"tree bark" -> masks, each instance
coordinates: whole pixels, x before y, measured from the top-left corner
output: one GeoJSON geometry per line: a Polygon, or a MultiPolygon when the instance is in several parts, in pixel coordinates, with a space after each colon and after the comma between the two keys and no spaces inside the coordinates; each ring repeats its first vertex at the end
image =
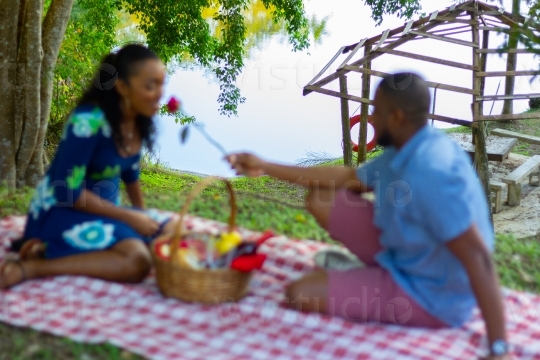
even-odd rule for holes
{"type": "Polygon", "coordinates": [[[20,8],[20,0],[0,0],[0,82],[3,86],[0,86],[0,125],[0,186],[6,186],[12,189],[16,184],[16,163],[15,156],[17,147],[15,140],[14,97],[14,93],[16,86],[16,81],[17,41],[18,16],[20,8]]]}
{"type": "Polygon", "coordinates": [[[0,149],[0,184],[10,188],[36,185],[43,174],[44,141],[51,105],[54,69],[70,15],[74,0],[53,0],[43,21],[43,0],[0,0],[0,79],[3,85],[0,89],[0,149]]]}
{"type": "Polygon", "coordinates": [[[40,94],[41,102],[39,127],[36,147],[30,161],[30,170],[25,175],[27,183],[33,184],[42,176],[44,169],[44,155],[43,146],[45,139],[48,121],[50,116],[52,96],[54,80],[54,69],[70,16],[74,0],[56,0],[51,3],[43,24],[43,41],[42,45],[43,49],[43,60],[41,66],[41,78],[40,94]]]}
{"type": "MultiPolygon", "coordinates": [[[[515,76],[507,76],[505,82],[505,95],[513,95],[515,86],[515,76]]],[[[511,31],[509,35],[508,42],[508,49],[517,49],[519,40],[519,35],[517,31],[511,31]]],[[[507,62],[506,71],[515,71],[517,62],[517,54],[507,53],[507,62]]],[[[513,114],[513,100],[509,99],[504,101],[502,114],[513,114]]],[[[520,6],[521,0],[513,0],[512,9],[512,14],[516,15],[520,15],[520,6]]]]}
{"type": "Polygon", "coordinates": [[[40,116],[40,83],[42,52],[41,24],[43,4],[41,0],[29,0],[26,11],[24,21],[25,26],[23,38],[19,51],[22,56],[21,69],[24,68],[24,76],[21,76],[22,84],[21,88],[24,92],[25,101],[24,106],[23,125],[20,144],[16,157],[17,187],[20,188],[26,186],[26,171],[32,172],[36,170],[31,166],[30,161],[37,144],[40,116]]]}

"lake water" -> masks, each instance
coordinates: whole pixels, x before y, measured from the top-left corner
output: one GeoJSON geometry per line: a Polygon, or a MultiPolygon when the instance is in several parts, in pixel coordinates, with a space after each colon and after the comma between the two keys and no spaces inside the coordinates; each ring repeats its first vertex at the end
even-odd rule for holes
{"type": "MultiPolygon", "coordinates": [[[[355,43],[362,39],[402,25],[405,21],[392,17],[387,17],[381,26],[376,27],[369,9],[359,0],[312,0],[304,2],[309,18],[313,14],[320,18],[329,16],[326,28],[328,33],[319,45],[312,45],[309,51],[294,53],[288,43],[279,37],[272,38],[252,53],[250,58],[245,61],[245,69],[239,78],[238,85],[247,102],[239,107],[239,117],[219,116],[217,100],[219,88],[202,70],[178,70],[169,78],[164,99],[172,95],[182,100],[184,112],[194,116],[205,125],[206,131],[230,152],[241,151],[253,152],[266,159],[293,165],[297,160],[305,157],[307,151],[323,152],[336,157],[342,155],[341,138],[340,102],[338,98],[315,93],[302,97],[302,89],[324,66],[341,46],[355,43]]],[[[181,145],[179,141],[180,126],[169,116],[158,118],[158,158],[172,168],[200,173],[227,176],[234,175],[222,158],[222,154],[208,143],[198,132],[192,131],[186,145],[181,145]]],[[[416,71],[431,81],[466,87],[471,87],[472,72],[386,55],[374,60],[373,69],[385,72],[404,70],[416,71]]],[[[410,42],[398,49],[470,64],[472,57],[471,49],[460,46],[425,39],[410,42]]],[[[471,120],[471,96],[451,93],[439,90],[437,94],[436,114],[471,120]]],[[[516,93],[538,92],[538,81],[530,82],[528,77],[516,78],[516,93]]],[[[539,62],[528,55],[518,55],[518,70],[537,68],[539,62]]],[[[425,13],[443,9],[453,2],[426,0],[422,2],[425,13]]],[[[505,61],[496,54],[489,57],[488,70],[505,71],[505,61]]],[[[350,93],[360,95],[360,74],[348,75],[350,93]]],[[[501,78],[488,78],[485,94],[495,94],[501,78]]],[[[489,47],[496,48],[504,42],[504,36],[492,33],[489,47]]],[[[514,101],[514,112],[525,111],[528,107],[528,101],[514,101]]],[[[359,103],[349,102],[351,115],[358,111],[359,103]]],[[[503,102],[497,102],[493,109],[493,114],[500,114],[503,102]]],[[[485,102],[485,113],[490,114],[492,102],[485,102]]],[[[330,74],[341,63],[340,59],[326,73],[330,74]]],[[[505,0],[506,9],[511,9],[511,1],[505,0]]],[[[462,39],[470,41],[470,34],[464,34],[462,39]]],[[[505,92],[503,79],[499,93],[505,92]]],[[[448,124],[435,123],[441,128],[448,124]]],[[[329,89],[337,89],[337,83],[329,89]]],[[[372,84],[373,88],[376,84],[376,77],[372,84]]]]}

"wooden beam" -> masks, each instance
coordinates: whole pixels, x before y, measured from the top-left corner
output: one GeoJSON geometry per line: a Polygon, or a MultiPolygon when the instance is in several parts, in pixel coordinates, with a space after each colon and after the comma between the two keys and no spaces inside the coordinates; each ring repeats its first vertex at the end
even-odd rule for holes
{"type": "MultiPolygon", "coordinates": [[[[496,32],[501,33],[508,34],[512,31],[517,31],[521,32],[527,36],[527,32],[524,30],[526,29],[519,28],[513,27],[515,28],[509,27],[498,27],[486,26],[482,26],[481,25],[480,30],[496,32]]],[[[535,37],[539,37],[538,30],[528,29],[526,30],[531,32],[535,37]]]]}
{"type": "Polygon", "coordinates": [[[489,72],[477,72],[476,75],[478,77],[494,77],[515,76],[529,76],[540,75],[540,71],[538,70],[528,70],[523,71],[511,71],[489,72]]]}
{"type": "Polygon", "coordinates": [[[461,23],[465,24],[472,25],[478,24],[478,21],[475,22],[470,20],[464,19],[459,19],[450,17],[440,16],[436,18],[435,17],[435,21],[443,21],[451,23],[461,23]]]}
{"type": "MultiPolygon", "coordinates": [[[[489,170],[487,150],[486,140],[485,123],[475,124],[476,126],[472,127],[472,136],[475,147],[474,162],[480,181],[483,186],[487,202],[490,203],[489,170]]],[[[478,71],[485,70],[486,63],[482,61],[481,55],[473,48],[472,52],[473,64],[474,68],[472,75],[472,79],[473,89],[483,95],[483,90],[484,80],[476,75],[478,71]]],[[[477,96],[473,94],[472,103],[472,110],[473,120],[483,114],[483,103],[479,101],[477,96]]],[[[480,47],[480,34],[478,25],[472,25],[472,41],[477,49],[480,47]]],[[[478,2],[473,2],[474,11],[470,11],[471,20],[478,21],[478,2]]],[[[488,39],[484,36],[483,48],[488,46],[488,39]]],[[[489,207],[489,213],[491,218],[491,207],[489,207]]]]}
{"type": "Polygon", "coordinates": [[[308,85],[312,85],[314,83],[324,74],[332,64],[343,52],[345,48],[346,47],[341,47],[336,53],[332,59],[327,64],[308,84],[308,85]]]}
{"type": "Polygon", "coordinates": [[[404,57],[433,63],[454,67],[467,70],[474,70],[473,66],[468,64],[451,61],[440,59],[433,57],[421,55],[416,54],[397,50],[383,48],[378,50],[378,51],[387,53],[392,55],[404,57]]]}
{"type": "Polygon", "coordinates": [[[533,119],[540,120],[540,115],[536,113],[525,113],[523,114],[508,114],[500,115],[482,116],[478,116],[478,117],[473,120],[475,121],[495,121],[518,120],[522,120],[533,119]]]}
{"type": "Polygon", "coordinates": [[[452,38],[448,38],[443,36],[436,35],[421,31],[413,30],[411,30],[410,33],[420,36],[433,39],[460,45],[476,48],[480,47],[479,46],[473,42],[466,41],[452,38]]]}
{"type": "Polygon", "coordinates": [[[500,27],[484,26],[480,26],[479,29],[483,31],[504,32],[512,29],[509,27],[500,27]]]}
{"type": "MultiPolygon", "coordinates": [[[[436,88],[444,90],[466,94],[473,95],[479,95],[479,93],[474,91],[474,90],[462,87],[427,81],[426,82],[427,86],[431,88],[436,88]]],[[[361,73],[365,73],[382,78],[391,74],[374,70],[362,68],[348,65],[343,68],[346,70],[361,73]]]]}
{"type": "Polygon", "coordinates": [[[526,54],[528,53],[532,54],[531,50],[525,49],[476,49],[477,53],[499,54],[510,53],[526,54]]]}
{"type": "Polygon", "coordinates": [[[316,92],[327,95],[331,96],[345,99],[360,103],[365,103],[371,105],[373,104],[373,101],[369,100],[370,99],[355,96],[347,94],[343,94],[339,92],[326,89],[317,86],[311,85],[310,86],[306,86],[305,89],[307,89],[311,92],[316,92]]]}
{"type": "MultiPolygon", "coordinates": [[[[365,103],[361,103],[361,119],[358,140],[357,165],[359,165],[361,162],[365,162],[367,158],[367,134],[368,130],[367,128],[369,113],[369,105],[365,103]]],[[[362,91],[361,96],[364,98],[370,98],[371,82],[371,76],[368,72],[362,73],[362,91]]],[[[371,62],[370,62],[363,65],[365,70],[371,70],[371,62]]],[[[371,50],[370,44],[365,47],[365,55],[369,54],[371,50]]]]}
{"type": "Polygon", "coordinates": [[[458,125],[470,127],[472,123],[471,121],[448,117],[435,114],[429,114],[428,118],[439,121],[456,125],[458,125]]]}
{"type": "Polygon", "coordinates": [[[459,34],[466,33],[470,33],[470,31],[469,29],[465,29],[460,31],[456,31],[445,33],[439,33],[439,35],[447,37],[447,36],[459,34]]]}
{"type": "Polygon", "coordinates": [[[478,13],[480,14],[478,15],[485,16],[500,16],[504,14],[498,11],[482,11],[478,13]]]}
{"type": "Polygon", "coordinates": [[[347,57],[343,62],[338,68],[339,69],[340,69],[345,65],[347,64],[349,60],[353,57],[362,46],[364,46],[365,42],[366,42],[367,38],[365,38],[357,44],[357,45],[354,49],[347,57]]]}
{"type": "Polygon", "coordinates": [[[540,98],[540,94],[515,94],[513,95],[489,95],[478,97],[477,100],[482,101],[491,101],[510,100],[523,100],[535,98],[540,98]]]}
{"type": "MultiPolygon", "coordinates": [[[[342,129],[343,152],[344,164],[346,166],[352,166],[352,147],[350,131],[349,108],[348,100],[341,96],[341,107],[342,129]]],[[[340,89],[340,93],[344,95],[348,95],[347,78],[344,74],[339,79],[340,89]]]]}
{"type": "Polygon", "coordinates": [[[461,25],[461,26],[452,27],[448,28],[444,28],[432,30],[431,33],[435,34],[436,33],[448,31],[457,30],[466,30],[470,31],[470,26],[465,25],[461,25]]]}

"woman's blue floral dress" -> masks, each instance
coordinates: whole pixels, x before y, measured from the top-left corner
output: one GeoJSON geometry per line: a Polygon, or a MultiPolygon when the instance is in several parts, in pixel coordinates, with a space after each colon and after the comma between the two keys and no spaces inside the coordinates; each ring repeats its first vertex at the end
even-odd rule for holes
{"type": "Polygon", "coordinates": [[[100,108],[94,105],[83,105],[74,110],[67,122],[56,154],[46,174],[38,185],[30,205],[24,239],[39,238],[46,244],[46,258],[55,258],[90,251],[106,249],[127,238],[145,239],[128,225],[117,220],[84,212],[73,208],[83,189],[87,190],[115,204],[119,204],[119,180],[129,183],[136,181],[139,177],[139,166],[140,154],[124,158],[118,153],[109,124],[100,108]]]}

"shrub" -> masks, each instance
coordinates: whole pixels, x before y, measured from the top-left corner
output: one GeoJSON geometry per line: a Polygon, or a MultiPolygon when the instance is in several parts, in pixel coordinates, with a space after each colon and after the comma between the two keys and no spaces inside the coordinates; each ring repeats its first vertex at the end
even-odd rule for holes
{"type": "Polygon", "coordinates": [[[533,98],[529,100],[529,108],[532,109],[540,109],[540,98],[533,98]]]}

